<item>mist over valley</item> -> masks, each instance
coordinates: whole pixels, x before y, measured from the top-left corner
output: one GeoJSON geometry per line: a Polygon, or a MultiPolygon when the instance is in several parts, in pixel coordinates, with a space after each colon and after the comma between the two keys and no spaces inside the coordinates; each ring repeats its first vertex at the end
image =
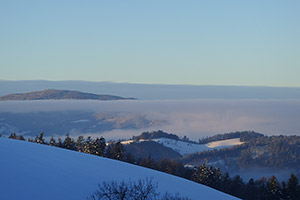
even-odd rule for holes
{"type": "Polygon", "coordinates": [[[184,135],[194,140],[207,136],[221,133],[245,130],[254,130],[269,135],[277,135],[281,134],[290,135],[298,135],[300,128],[300,100],[236,100],[206,99],[199,99],[197,100],[142,100],[108,101],[104,102],[89,100],[46,100],[24,101],[0,101],[0,129],[2,133],[7,135],[11,132],[22,133],[29,136],[35,136],[41,132],[45,132],[45,135],[64,135],[68,133],[76,135],[81,134],[103,135],[107,138],[115,139],[120,138],[126,139],[139,134],[144,131],[161,130],[176,134],[183,137],[184,135]]]}

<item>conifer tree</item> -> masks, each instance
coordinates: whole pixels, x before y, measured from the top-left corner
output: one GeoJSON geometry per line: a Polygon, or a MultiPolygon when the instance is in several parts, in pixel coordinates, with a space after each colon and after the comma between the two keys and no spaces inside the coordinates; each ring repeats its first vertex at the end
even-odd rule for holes
{"type": "Polygon", "coordinates": [[[245,200],[261,199],[259,197],[258,190],[255,183],[253,178],[251,178],[246,185],[246,189],[244,193],[245,200]]]}
{"type": "Polygon", "coordinates": [[[276,177],[274,176],[272,176],[267,183],[267,191],[266,198],[272,200],[270,199],[275,200],[280,200],[281,194],[280,196],[281,190],[281,189],[276,177]]]}
{"type": "Polygon", "coordinates": [[[60,137],[58,137],[58,142],[56,143],[56,147],[64,148],[62,147],[64,147],[62,141],[60,137]]]}
{"type": "MultiPolygon", "coordinates": [[[[9,137],[7,138],[14,139],[21,140],[25,141],[25,139],[22,135],[18,135],[15,133],[11,133],[9,137]]],[[[1,133],[0,136],[1,138],[1,133]]]]}
{"type": "Polygon", "coordinates": [[[78,136],[77,140],[76,141],[76,148],[78,152],[84,152],[84,137],[82,136],[78,136]]]}
{"type": "Polygon", "coordinates": [[[21,134],[18,139],[21,140],[25,141],[25,139],[21,134]]]}
{"type": "Polygon", "coordinates": [[[287,199],[290,200],[294,200],[299,199],[300,195],[300,193],[298,178],[293,174],[292,173],[288,181],[287,188],[287,199]]]}
{"type": "Polygon", "coordinates": [[[9,137],[8,138],[12,139],[16,139],[17,138],[16,133],[11,133],[9,137]]]}
{"type": "Polygon", "coordinates": [[[50,139],[50,141],[49,145],[52,146],[56,146],[56,142],[54,138],[53,139],[53,135],[50,139]]]}
{"type": "Polygon", "coordinates": [[[222,178],[223,178],[221,170],[218,166],[215,170],[214,176],[215,182],[215,188],[217,188],[221,187],[222,183],[222,178]]]}
{"type": "Polygon", "coordinates": [[[45,144],[43,136],[44,134],[44,132],[41,132],[40,135],[35,138],[35,142],[41,144],[45,144]]]}
{"type": "Polygon", "coordinates": [[[69,134],[67,134],[65,140],[64,141],[64,145],[63,143],[64,148],[72,150],[73,150],[77,149],[75,147],[75,143],[71,137],[70,138],[69,134]]]}
{"type": "Polygon", "coordinates": [[[230,177],[228,172],[226,172],[222,178],[222,181],[223,187],[222,191],[226,192],[230,191],[230,188],[232,181],[230,177]]]}
{"type": "Polygon", "coordinates": [[[283,180],[282,184],[281,197],[281,199],[285,199],[283,200],[287,199],[287,186],[285,182],[283,180]]]}
{"type": "Polygon", "coordinates": [[[241,198],[242,196],[243,191],[244,193],[244,187],[245,185],[242,179],[238,174],[237,176],[233,177],[230,189],[230,193],[236,196],[241,198]]]}
{"type": "Polygon", "coordinates": [[[92,151],[93,141],[92,139],[89,135],[88,138],[85,140],[83,148],[83,152],[86,153],[91,154],[94,152],[92,151]]]}
{"type": "Polygon", "coordinates": [[[121,160],[123,160],[125,155],[125,151],[123,145],[122,146],[121,142],[116,142],[118,143],[112,143],[112,144],[108,146],[107,155],[107,157],[114,159],[121,160]]]}
{"type": "Polygon", "coordinates": [[[211,187],[216,188],[219,181],[222,180],[222,176],[220,172],[220,170],[216,170],[211,166],[209,167],[208,168],[204,162],[202,165],[194,169],[193,180],[200,183],[211,187]]]}
{"type": "Polygon", "coordinates": [[[93,141],[92,150],[93,148],[92,153],[92,154],[100,156],[104,156],[105,154],[106,143],[104,138],[102,136],[101,138],[97,138],[93,141]]]}

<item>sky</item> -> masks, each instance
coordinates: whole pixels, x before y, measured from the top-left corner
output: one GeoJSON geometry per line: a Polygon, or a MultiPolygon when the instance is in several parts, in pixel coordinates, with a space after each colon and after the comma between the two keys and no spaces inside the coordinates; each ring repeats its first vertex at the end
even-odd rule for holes
{"type": "Polygon", "coordinates": [[[256,0],[250,1],[230,0],[226,1],[218,0],[205,1],[193,0],[188,1],[170,0],[132,1],[68,0],[46,0],[42,1],[2,0],[0,4],[0,80],[70,80],[103,81],[156,84],[228,85],[300,87],[300,11],[300,1],[296,0],[285,1],[281,0],[256,0]]]}

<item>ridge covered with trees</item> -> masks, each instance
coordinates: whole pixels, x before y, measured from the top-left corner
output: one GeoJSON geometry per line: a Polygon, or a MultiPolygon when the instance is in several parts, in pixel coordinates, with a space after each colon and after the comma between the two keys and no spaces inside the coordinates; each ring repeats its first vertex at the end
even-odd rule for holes
{"type": "Polygon", "coordinates": [[[161,130],[159,130],[157,131],[147,132],[143,132],[141,135],[137,136],[133,136],[132,139],[136,141],[138,140],[145,139],[149,139],[147,140],[161,138],[165,138],[177,140],[181,139],[176,135],[174,134],[170,134],[165,132],[161,130]]]}
{"type": "Polygon", "coordinates": [[[281,136],[272,136],[268,137],[264,136],[255,136],[246,140],[242,145],[234,146],[230,148],[216,149],[209,151],[200,152],[193,154],[186,155],[182,160],[185,164],[210,163],[216,162],[222,160],[225,164],[233,169],[244,169],[256,167],[263,167],[275,169],[300,169],[300,136],[281,136]]]}
{"type": "Polygon", "coordinates": [[[236,138],[240,138],[240,139],[242,142],[249,141],[249,140],[264,136],[263,134],[252,131],[238,131],[236,132],[226,133],[222,134],[218,134],[213,136],[207,137],[205,137],[201,139],[199,139],[199,144],[208,144],[206,143],[222,140],[224,140],[236,138]]]}

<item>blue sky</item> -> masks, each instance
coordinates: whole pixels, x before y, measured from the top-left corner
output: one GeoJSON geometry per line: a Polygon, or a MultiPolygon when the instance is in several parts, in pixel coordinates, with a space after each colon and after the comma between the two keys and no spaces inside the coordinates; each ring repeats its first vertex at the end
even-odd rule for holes
{"type": "Polygon", "coordinates": [[[259,1],[241,1],[237,0],[219,1],[212,0],[208,1],[160,1],[107,1],[93,0],[85,1],[79,0],[61,1],[30,1],[5,0],[0,2],[0,79],[7,80],[71,80],[104,81],[139,83],[214,85],[284,86],[295,87],[300,87],[300,1],[296,0],[284,1],[271,0],[259,1]]]}

